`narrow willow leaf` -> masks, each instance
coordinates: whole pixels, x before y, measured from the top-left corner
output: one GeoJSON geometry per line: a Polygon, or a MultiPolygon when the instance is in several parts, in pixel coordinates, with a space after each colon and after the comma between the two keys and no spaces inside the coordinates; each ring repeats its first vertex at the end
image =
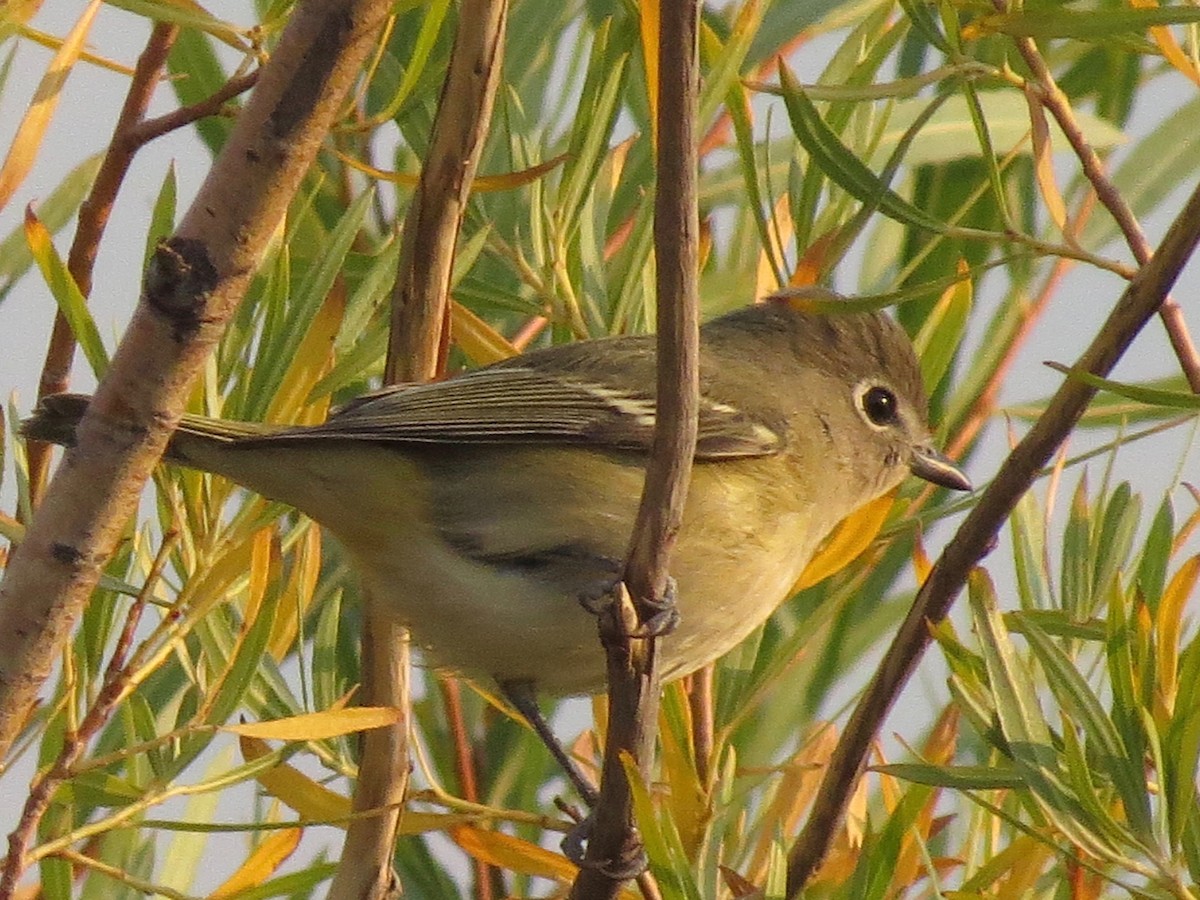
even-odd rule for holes
{"type": "Polygon", "coordinates": [[[245,860],[232,875],[220,884],[209,896],[209,900],[224,900],[235,896],[242,897],[245,891],[261,885],[289,858],[299,845],[304,829],[292,827],[278,831],[268,836],[253,849],[245,860]]]}
{"type": "Polygon", "coordinates": [[[946,225],[906,201],[877,178],[824,122],[816,108],[786,67],[781,65],[780,76],[785,103],[794,134],[810,155],[813,163],[828,177],[851,196],[863,203],[874,206],[887,216],[907,225],[936,233],[943,233],[946,225]]]}
{"type": "Polygon", "coordinates": [[[390,707],[351,707],[298,715],[279,720],[221,726],[221,730],[247,737],[293,741],[321,740],[342,735],[398,724],[404,717],[403,711],[390,707]]]}
{"type": "Polygon", "coordinates": [[[54,246],[49,232],[30,208],[25,211],[25,233],[28,246],[59,309],[68,323],[75,338],[88,361],[96,378],[100,379],[107,370],[109,358],[84,296],[54,246]]]}
{"type": "Polygon", "coordinates": [[[944,291],[925,320],[913,341],[920,363],[923,382],[927,393],[931,396],[936,392],[957,352],[968,322],[972,305],[973,285],[965,276],[962,281],[944,291]]]}
{"type": "Polygon", "coordinates": [[[1020,790],[1026,785],[1020,774],[990,765],[935,766],[926,764],[900,763],[871,766],[870,771],[887,774],[903,780],[935,787],[944,787],[959,790],[1020,790]]]}
{"type": "Polygon", "coordinates": [[[1070,718],[1079,724],[1087,738],[1093,763],[1107,774],[1119,791],[1126,815],[1134,832],[1143,838],[1150,832],[1150,800],[1147,795],[1142,759],[1130,757],[1116,727],[1102,707],[1099,699],[1061,649],[1032,622],[1027,622],[1024,632],[1032,650],[1046,673],[1048,685],[1070,718]]]}
{"type": "MultiPolygon", "coordinates": [[[[100,153],[86,159],[73,168],[53,190],[50,195],[38,203],[36,209],[38,217],[44,227],[52,234],[57,234],[75,215],[79,206],[91,188],[103,157],[100,153]]],[[[4,299],[15,285],[35,262],[26,240],[25,229],[21,222],[0,243],[0,302],[4,299]]]]}
{"type": "Polygon", "coordinates": [[[990,14],[979,17],[968,27],[971,39],[994,32],[1042,40],[1069,38],[1083,40],[1096,40],[1127,35],[1141,35],[1152,27],[1200,22],[1200,9],[1193,7],[1159,7],[1140,9],[1107,8],[1101,16],[1092,10],[1072,9],[1056,5],[1048,8],[1022,8],[1019,12],[990,14]]]}
{"type": "Polygon", "coordinates": [[[173,160],[168,166],[167,171],[155,200],[148,229],[147,229],[143,269],[148,264],[159,244],[173,233],[175,229],[177,194],[178,189],[175,165],[173,160]]]}
{"type": "Polygon", "coordinates": [[[673,822],[669,816],[660,814],[640,773],[628,754],[622,753],[621,760],[632,792],[635,820],[654,874],[665,900],[702,900],[692,865],[685,852],[673,822]]]}
{"type": "Polygon", "coordinates": [[[1200,396],[1188,393],[1161,390],[1138,385],[1126,384],[1101,378],[1091,373],[1050,361],[1045,365],[1099,390],[1104,390],[1139,402],[1172,409],[1200,410],[1200,396]]]}
{"type": "Polygon", "coordinates": [[[95,17],[102,5],[101,0],[91,0],[81,13],[49,64],[17,129],[0,170],[0,209],[6,207],[17,189],[24,181],[38,158],[44,137],[53,119],[66,81],[73,70],[83,49],[95,17]]]}
{"type": "Polygon", "coordinates": [[[1163,501],[1156,513],[1144,542],[1136,576],[1136,583],[1147,605],[1152,612],[1157,612],[1166,582],[1175,528],[1172,502],[1168,495],[1163,501]]]}

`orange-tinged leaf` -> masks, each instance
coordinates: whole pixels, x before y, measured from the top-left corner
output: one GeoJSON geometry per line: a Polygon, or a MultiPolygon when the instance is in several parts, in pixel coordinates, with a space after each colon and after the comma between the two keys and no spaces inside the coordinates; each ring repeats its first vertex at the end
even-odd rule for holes
{"type": "MultiPolygon", "coordinates": [[[[470,193],[491,193],[514,189],[533,182],[564,163],[570,157],[566,154],[561,154],[525,169],[513,172],[488,175],[476,175],[471,184],[470,193]]],[[[419,183],[420,175],[380,169],[338,151],[334,151],[339,159],[352,168],[373,178],[415,189],[419,183]]]]}
{"type": "Polygon", "coordinates": [[[719,869],[726,886],[736,900],[741,898],[762,897],[763,889],[742,876],[734,870],[724,865],[719,865],[719,869]]]}
{"type": "Polygon", "coordinates": [[[534,843],[497,831],[465,825],[449,829],[449,836],[472,858],[513,872],[565,882],[571,882],[579,869],[561,854],[552,852],[534,843]]]}
{"type": "Polygon", "coordinates": [[[692,732],[691,710],[682,681],[678,681],[666,687],[672,696],[665,697],[660,708],[660,735],[662,772],[669,789],[666,801],[668,805],[671,819],[675,824],[685,851],[689,858],[695,859],[705,832],[704,825],[709,816],[709,809],[704,788],[697,771],[694,748],[691,740],[692,732]],[[670,726],[667,720],[667,700],[674,705],[684,719],[684,725],[678,731],[670,726]]]}
{"type": "Polygon", "coordinates": [[[256,887],[265,882],[294,851],[298,845],[303,834],[303,828],[290,828],[275,831],[258,844],[238,870],[209,895],[210,900],[223,900],[245,890],[256,887]]]}
{"type": "Polygon", "coordinates": [[[1200,555],[1189,558],[1172,577],[1163,594],[1157,612],[1157,656],[1155,670],[1158,676],[1156,688],[1166,716],[1171,716],[1174,710],[1178,683],[1179,650],[1182,632],[1182,622],[1188,599],[1192,596],[1200,575],[1200,555]]]}
{"type": "Polygon", "coordinates": [[[301,620],[312,600],[318,581],[322,558],[320,529],[309,519],[303,535],[296,543],[295,561],[277,607],[268,644],[268,652],[280,662],[290,649],[296,638],[301,620]]]}
{"type": "Polygon", "coordinates": [[[404,720],[404,711],[391,707],[351,707],[312,713],[308,713],[275,720],[222,726],[221,730],[247,737],[291,741],[320,740],[366,730],[398,724],[404,720]]]}
{"type": "Polygon", "coordinates": [[[266,414],[267,421],[309,425],[323,422],[328,416],[331,399],[330,394],[325,394],[310,403],[309,399],[313,386],[332,369],[334,342],[343,319],[347,298],[346,280],[339,276],[333,280],[332,286],[312,320],[286,373],[280,381],[281,389],[272,399],[266,414]]]}
{"type": "MultiPolygon", "coordinates": [[[[291,808],[305,820],[324,822],[335,822],[348,820],[352,812],[351,800],[319,784],[290,765],[283,763],[258,773],[256,779],[266,792],[291,808]]],[[[257,738],[240,736],[239,743],[243,756],[248,762],[271,752],[269,746],[257,738]]]]}
{"type": "Polygon", "coordinates": [[[275,529],[273,525],[258,530],[251,540],[250,564],[248,573],[249,581],[243,619],[247,629],[257,617],[271,577],[273,548],[276,544],[275,537],[275,529]]]}
{"type": "MultiPolygon", "coordinates": [[[[1158,46],[1164,57],[1172,66],[1196,84],[1200,86],[1200,73],[1189,56],[1184,51],[1179,44],[1169,26],[1151,26],[1149,30],[1152,38],[1158,46]]],[[[1130,0],[1130,6],[1134,8],[1157,8],[1160,4],[1155,0],[1130,0]]]]}
{"type": "Polygon", "coordinates": [[[779,834],[790,835],[797,833],[799,823],[808,809],[824,775],[825,769],[837,743],[838,735],[836,725],[820,722],[813,725],[816,730],[812,737],[804,742],[800,750],[782,769],[782,775],[772,795],[769,808],[761,820],[773,823],[772,827],[759,829],[750,865],[744,870],[751,881],[765,881],[773,845],[779,834]]]}
{"type": "Polygon", "coordinates": [[[658,0],[638,0],[640,23],[640,33],[646,77],[647,97],[652,133],[652,146],[657,148],[657,116],[659,85],[659,44],[660,22],[658,0]]]}
{"type": "MultiPolygon", "coordinates": [[[[892,892],[897,896],[903,894],[905,889],[922,877],[925,869],[927,849],[935,828],[944,827],[935,817],[935,811],[941,795],[941,790],[931,790],[914,823],[904,834],[900,853],[894,866],[891,882],[892,892]]],[[[935,765],[945,765],[953,758],[958,730],[959,711],[957,707],[950,705],[943,709],[923,748],[922,757],[925,761],[935,765]]],[[[881,776],[889,781],[892,776],[881,776]]],[[[910,785],[909,790],[916,789],[910,785]]]]}
{"type": "Polygon", "coordinates": [[[451,320],[451,335],[454,342],[470,360],[478,365],[484,365],[517,356],[519,352],[507,339],[481,318],[461,304],[451,298],[450,314],[451,320]]]}
{"type": "Polygon", "coordinates": [[[872,501],[851,514],[837,526],[807,565],[793,589],[793,593],[817,583],[842,569],[860,555],[871,543],[877,535],[891,508],[895,490],[872,501]]]}
{"type": "Polygon", "coordinates": [[[53,58],[35,93],[14,137],[7,156],[0,170],[0,210],[5,207],[20,184],[24,181],[36,160],[47,129],[54,115],[63,86],[79,57],[96,14],[102,4],[100,0],[91,0],[53,58]]]}
{"type": "Polygon", "coordinates": [[[789,281],[789,287],[806,287],[818,284],[829,262],[828,257],[837,233],[831,231],[824,234],[809,245],[800,257],[789,281]]]}
{"type": "Polygon", "coordinates": [[[766,226],[771,247],[762,247],[759,252],[756,272],[755,297],[770,295],[778,290],[773,260],[783,260],[785,256],[785,248],[791,241],[794,235],[794,225],[790,212],[790,203],[788,195],[785,191],[776,202],[772,215],[766,226]]]}
{"type": "Polygon", "coordinates": [[[1026,86],[1025,95],[1030,115],[1032,134],[1032,149],[1035,166],[1035,174],[1043,199],[1047,211],[1061,233],[1070,241],[1070,236],[1067,229],[1067,213],[1065,203],[1057,186],[1053,169],[1053,149],[1044,108],[1031,87],[1026,86]]]}
{"type": "Polygon", "coordinates": [[[924,547],[922,535],[918,532],[915,537],[912,553],[912,560],[916,576],[919,583],[923,583],[928,578],[932,568],[932,563],[924,547]]]}

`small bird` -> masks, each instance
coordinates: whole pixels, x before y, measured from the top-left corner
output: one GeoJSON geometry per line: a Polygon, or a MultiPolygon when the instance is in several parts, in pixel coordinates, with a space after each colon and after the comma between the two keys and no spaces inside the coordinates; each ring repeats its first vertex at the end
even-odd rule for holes
{"type": "MultiPolygon", "coordinates": [[[[655,344],[652,336],[616,336],[537,350],[439,382],[392,387],[357,398],[320,425],[287,427],[184,416],[168,447],[167,461],[211,472],[300,510],[331,531],[345,547],[375,603],[407,626],[430,662],[463,674],[491,677],[530,720],[538,716],[534,692],[559,695],[599,692],[605,688],[605,661],[593,617],[577,601],[618,578],[638,507],[655,420],[655,344]]],[[[701,328],[699,431],[692,480],[670,567],[677,586],[678,626],[661,640],[659,654],[664,680],[682,677],[725,653],[755,629],[787,598],[822,539],[841,520],[911,474],[956,491],[971,488],[965,474],[932,445],[921,373],[909,338],[882,312],[820,314],[802,290],[716,318],[701,328]]],[[[48,396],[22,428],[28,437],[70,444],[87,398],[48,396]]]]}

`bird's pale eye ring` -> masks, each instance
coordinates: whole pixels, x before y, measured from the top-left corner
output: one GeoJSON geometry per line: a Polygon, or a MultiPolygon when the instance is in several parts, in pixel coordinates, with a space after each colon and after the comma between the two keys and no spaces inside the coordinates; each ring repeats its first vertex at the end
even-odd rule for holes
{"type": "Polygon", "coordinates": [[[856,403],[871,426],[882,429],[895,425],[899,420],[899,402],[894,392],[885,386],[870,383],[860,385],[856,391],[856,403]]]}

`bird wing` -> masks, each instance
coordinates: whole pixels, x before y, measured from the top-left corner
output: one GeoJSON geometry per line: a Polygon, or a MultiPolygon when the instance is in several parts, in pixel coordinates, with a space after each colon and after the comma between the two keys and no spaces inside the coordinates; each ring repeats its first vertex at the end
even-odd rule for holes
{"type": "MultiPolygon", "coordinates": [[[[653,436],[656,407],[653,390],[621,388],[595,370],[520,365],[520,360],[479,369],[445,381],[394,387],[362,396],[333,414],[324,424],[283,429],[267,434],[248,434],[238,439],[239,444],[318,439],[357,440],[418,444],[569,444],[605,449],[648,450],[653,436]]],[[[699,413],[698,458],[731,458],[770,455],[782,448],[783,438],[780,432],[729,404],[703,397],[699,413]]],[[[653,368],[645,382],[653,384],[653,368]]]]}

